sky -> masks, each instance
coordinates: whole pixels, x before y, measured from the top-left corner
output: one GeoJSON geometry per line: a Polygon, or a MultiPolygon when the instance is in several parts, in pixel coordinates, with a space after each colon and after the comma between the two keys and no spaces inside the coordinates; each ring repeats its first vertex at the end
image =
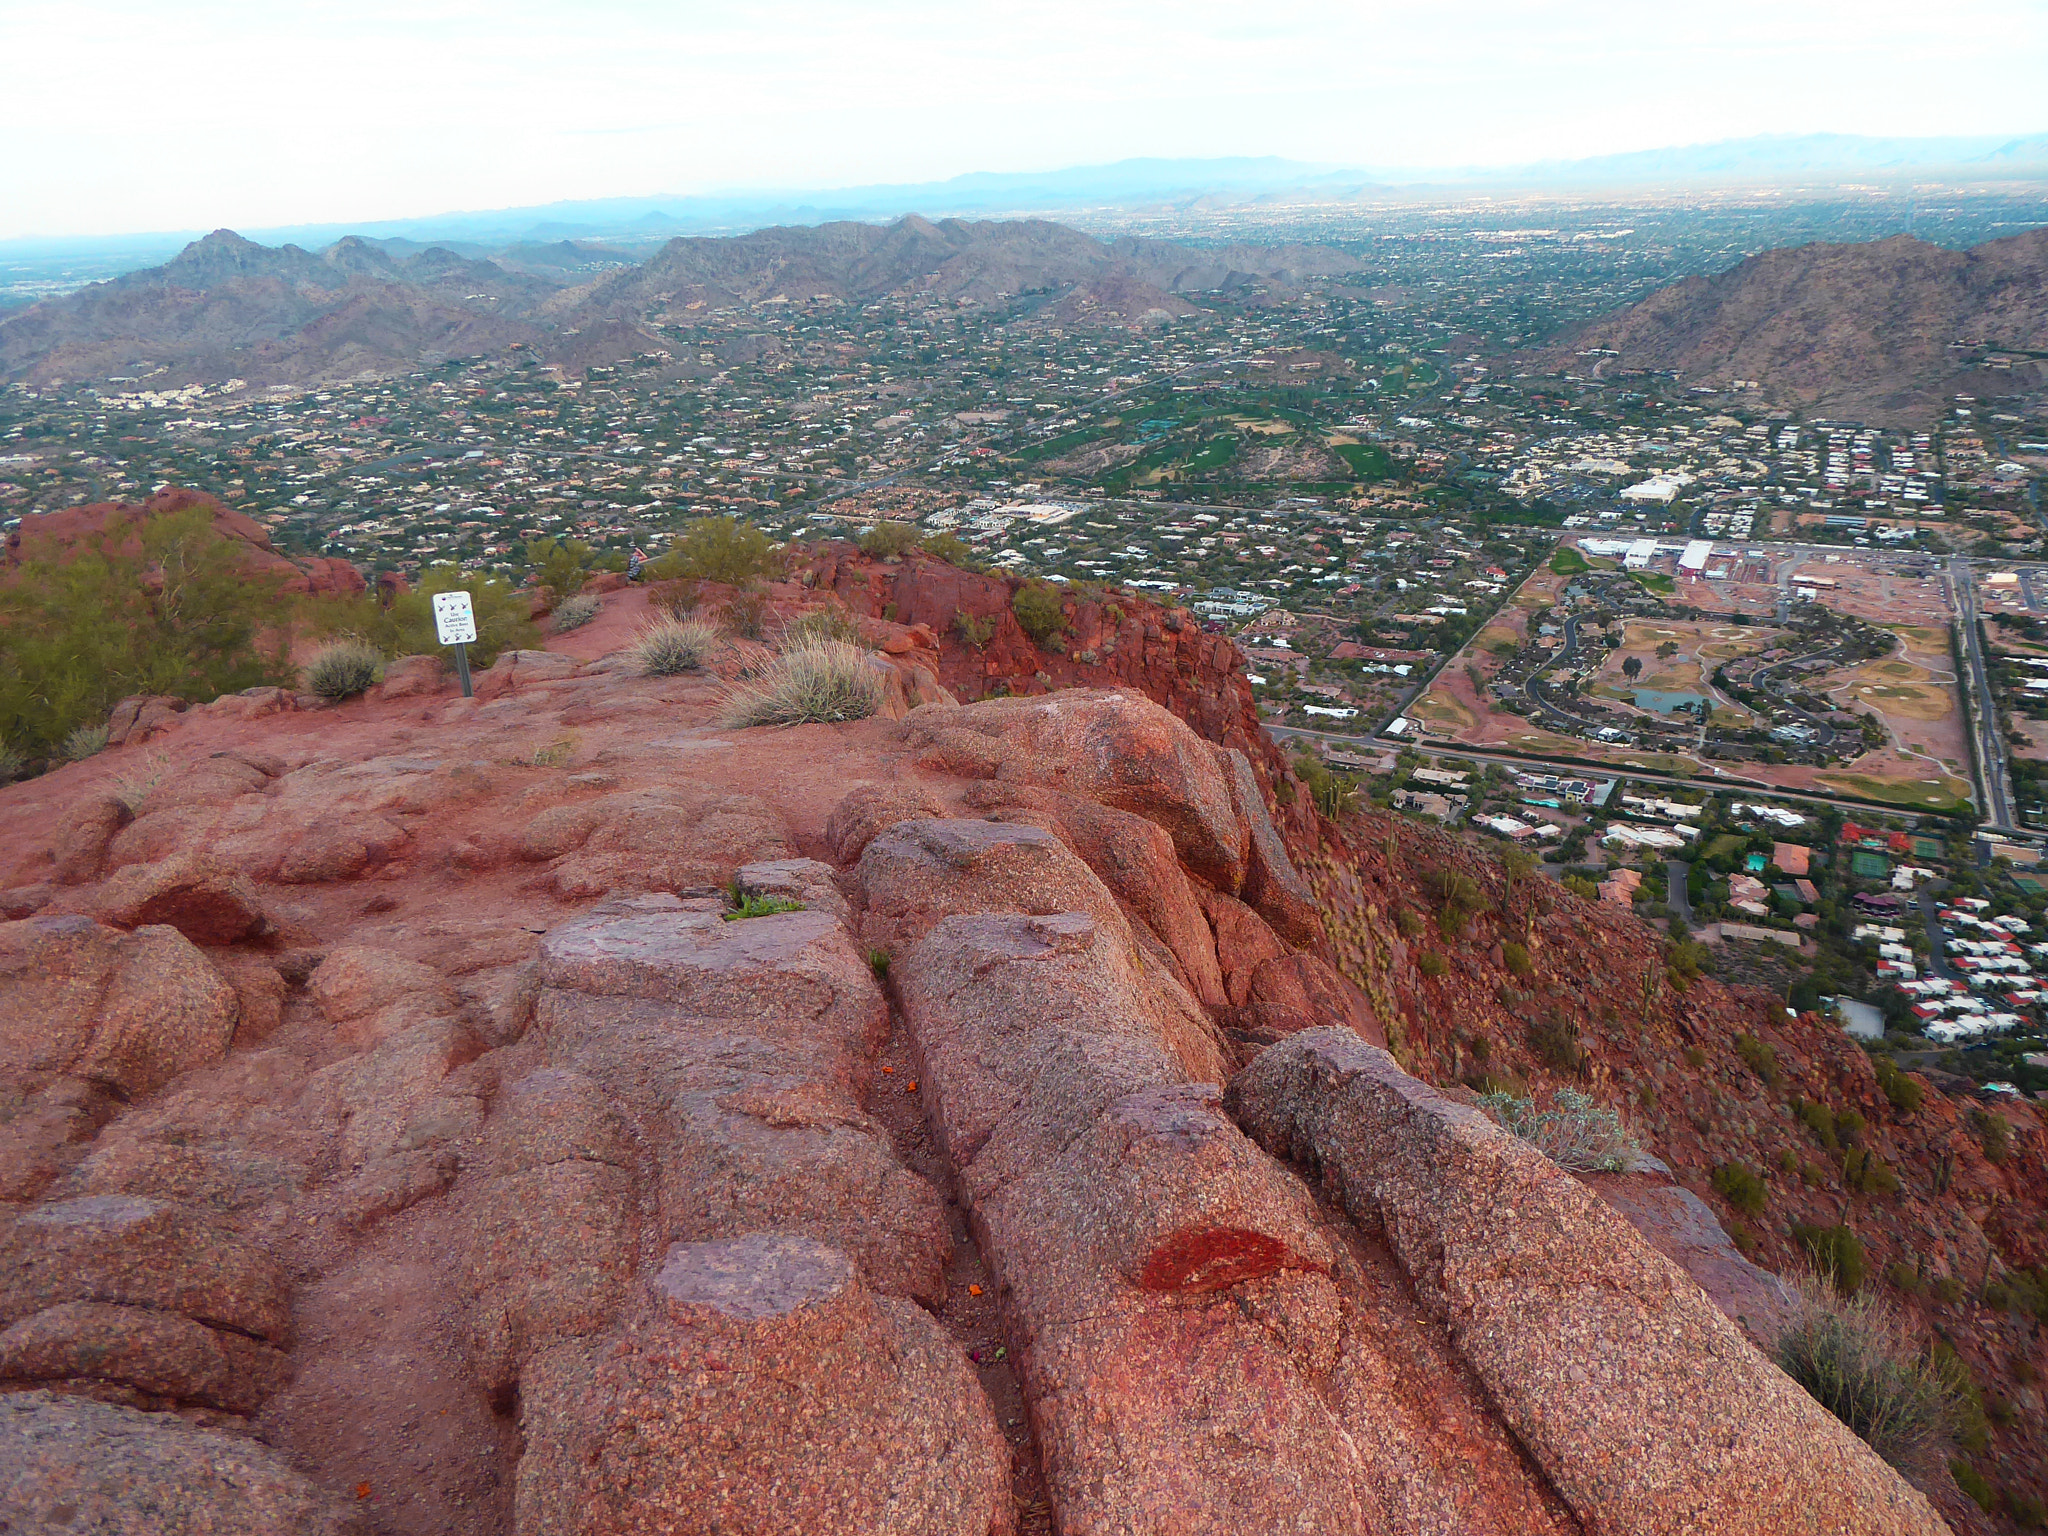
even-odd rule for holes
{"type": "Polygon", "coordinates": [[[1144,156],[1278,155],[1326,165],[1433,167],[1512,164],[1777,133],[2016,134],[2048,129],[2048,0],[1602,0],[1470,0],[1391,4],[1373,0],[1013,0],[998,6],[912,0],[138,0],[0,0],[0,238],[377,220],[596,197],[933,180],[971,171],[1033,171],[1144,156]]]}

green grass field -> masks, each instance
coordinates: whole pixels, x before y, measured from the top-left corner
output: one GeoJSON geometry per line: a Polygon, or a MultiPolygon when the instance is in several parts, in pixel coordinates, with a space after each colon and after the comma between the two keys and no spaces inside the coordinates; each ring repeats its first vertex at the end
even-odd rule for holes
{"type": "Polygon", "coordinates": [[[1554,552],[1549,568],[1555,574],[1568,577],[1582,573],[1590,569],[1586,560],[1574,546],[1562,545],[1554,552]]]}

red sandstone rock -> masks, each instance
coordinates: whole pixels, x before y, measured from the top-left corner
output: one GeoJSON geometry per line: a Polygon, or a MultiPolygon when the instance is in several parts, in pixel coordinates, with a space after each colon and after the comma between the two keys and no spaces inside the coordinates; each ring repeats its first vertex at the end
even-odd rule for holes
{"type": "Polygon", "coordinates": [[[317,1487],[276,1452],[243,1436],[188,1425],[172,1416],[40,1392],[0,1394],[0,1514],[22,1531],[71,1530],[115,1536],[336,1536],[366,1536],[352,1504],[317,1487]]]}
{"type": "Polygon", "coordinates": [[[1076,690],[1045,699],[1006,699],[920,714],[905,722],[909,741],[923,748],[922,764],[961,776],[1047,786],[1135,814],[1166,829],[1182,862],[1200,878],[1222,889],[1237,890],[1246,872],[1246,833],[1234,810],[1229,782],[1207,745],[1163,709],[1138,695],[1076,690]]]}
{"type": "Polygon", "coordinates": [[[855,863],[875,834],[898,822],[939,818],[947,814],[944,804],[935,794],[913,783],[861,783],[850,788],[831,813],[824,830],[826,848],[833,861],[843,867],[855,863]]]}
{"type": "Polygon", "coordinates": [[[100,887],[91,903],[92,916],[115,927],[129,929],[161,924],[174,928],[197,945],[224,946],[265,935],[273,926],[252,883],[239,872],[222,867],[206,853],[183,853],[154,864],[126,865],[100,887]]]}
{"type": "Polygon", "coordinates": [[[0,1381],[11,1383],[93,1383],[237,1414],[252,1414],[283,1385],[289,1374],[288,1358],[280,1350],[167,1311],[74,1301],[33,1313],[0,1331],[0,1381]]]}
{"type": "Polygon", "coordinates": [[[290,1331],[289,1286],[282,1269],[264,1251],[236,1237],[213,1220],[165,1201],[133,1196],[90,1196],[31,1209],[0,1235],[0,1322],[10,1325],[45,1309],[77,1301],[171,1312],[275,1344],[288,1343],[290,1331]]]}
{"type": "Polygon", "coordinates": [[[1477,1112],[1448,1102],[1346,1030],[1315,1030],[1268,1049],[1230,1086],[1230,1111],[1273,1151],[1319,1164],[1359,1219],[1383,1225],[1422,1301],[1446,1320],[1462,1354],[1573,1512],[1590,1529],[1626,1531],[1938,1533],[1946,1529],[1922,1496],[1764,1358],[1694,1284],[1577,1181],[1477,1112]]]}
{"type": "Polygon", "coordinates": [[[536,1536],[605,1536],[679,1529],[869,1533],[891,1536],[999,1536],[1012,1530],[1007,1454],[980,1386],[943,1330],[914,1305],[868,1292],[844,1254],[802,1237],[761,1235],[720,1242],[676,1244],[640,1295],[632,1322],[614,1342],[559,1345],[540,1356],[522,1391],[522,1427],[528,1447],[519,1469],[518,1529],[536,1536]]]}
{"type": "Polygon", "coordinates": [[[54,849],[55,865],[49,877],[61,885],[77,885],[98,879],[103,871],[110,843],[133,816],[125,803],[113,796],[85,801],[73,807],[58,828],[54,849]]]}
{"type": "Polygon", "coordinates": [[[9,1073],[74,1075],[104,1081],[131,1095],[149,1091],[181,1072],[216,1060],[227,1051],[236,1021],[236,993],[181,934],[169,927],[146,927],[126,935],[80,916],[40,916],[0,926],[0,1049],[9,1073]]]}

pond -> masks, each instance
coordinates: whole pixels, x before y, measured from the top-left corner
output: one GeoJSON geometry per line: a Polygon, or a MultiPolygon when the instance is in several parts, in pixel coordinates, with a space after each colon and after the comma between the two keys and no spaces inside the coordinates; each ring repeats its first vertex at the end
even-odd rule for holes
{"type": "Polygon", "coordinates": [[[1698,693],[1645,689],[1634,690],[1633,699],[1638,707],[1660,713],[1669,714],[1681,709],[1696,710],[1706,699],[1698,693]]]}

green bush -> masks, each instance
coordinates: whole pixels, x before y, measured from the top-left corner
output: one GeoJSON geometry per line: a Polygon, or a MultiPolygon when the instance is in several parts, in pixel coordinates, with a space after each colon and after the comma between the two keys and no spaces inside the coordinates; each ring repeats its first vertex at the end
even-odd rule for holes
{"type": "Polygon", "coordinates": [[[1845,1181],[1851,1189],[1864,1193],[1893,1194],[1899,1190],[1900,1184],[1894,1169],[1872,1151],[1861,1148],[1850,1148],[1844,1154],[1843,1168],[1845,1181]]]}
{"type": "Polygon", "coordinates": [[[1768,1087],[1775,1088],[1779,1081],[1779,1069],[1774,1047],[1744,1032],[1735,1036],[1734,1043],[1737,1054],[1757,1077],[1768,1087]]]}
{"type": "Polygon", "coordinates": [[[1970,1112],[1969,1125],[1979,1140],[1986,1158],[1994,1164],[2003,1164],[2009,1155],[2011,1147],[2011,1125],[2001,1114],[1976,1108],[1970,1112]]]}
{"type": "Polygon", "coordinates": [[[949,531],[943,531],[925,538],[922,548],[929,555],[963,570],[974,570],[980,567],[969,544],[957,535],[949,531]]]}
{"type": "Polygon", "coordinates": [[[1419,957],[1418,966],[1424,976],[1434,979],[1447,974],[1449,967],[1445,959],[1439,954],[1433,951],[1425,951],[1419,957]]]}
{"type": "Polygon", "coordinates": [[[560,634],[582,627],[595,619],[602,610],[602,603],[595,594],[578,594],[566,598],[557,604],[551,616],[553,633],[560,634]]]}
{"type": "Polygon", "coordinates": [[[239,547],[216,532],[206,508],[195,508],[123,526],[56,559],[25,559],[0,589],[0,738],[28,759],[53,753],[75,727],[103,723],[113,703],[129,694],[155,693],[202,701],[255,686],[287,684],[295,674],[286,653],[293,607],[277,578],[248,571],[239,547]]]}
{"type": "Polygon", "coordinates": [[[865,532],[858,541],[858,546],[863,553],[878,558],[899,558],[920,546],[918,531],[909,524],[892,521],[881,521],[865,532]]]}
{"type": "Polygon", "coordinates": [[[1954,1420],[1954,1393],[1944,1375],[1915,1352],[1907,1330],[1887,1304],[1875,1296],[1844,1296],[1817,1279],[1800,1286],[1799,1304],[1773,1352],[1781,1369],[1889,1463],[1903,1470],[1920,1468],[1940,1444],[1954,1420]]]}
{"type": "Polygon", "coordinates": [[[1420,917],[1411,909],[1402,907],[1395,914],[1395,924],[1398,931],[1403,938],[1411,941],[1419,937],[1423,929],[1420,917]]]}
{"type": "Polygon", "coordinates": [[[1835,1117],[1827,1106],[1810,1100],[1800,1099],[1794,1101],[1793,1107],[1795,1115],[1828,1150],[1838,1150],[1840,1146],[1836,1131],[1835,1117]]]}
{"type": "Polygon", "coordinates": [[[1766,1205],[1767,1191],[1765,1184],[1756,1172],[1740,1161],[1731,1161],[1714,1167],[1710,1176],[1711,1185],[1733,1208],[1753,1217],[1761,1215],[1766,1205]]]}
{"type": "Polygon", "coordinates": [[[993,637],[997,627],[997,619],[993,616],[978,618],[963,611],[956,612],[953,628],[963,643],[977,650],[983,649],[993,637]]]}
{"type": "Polygon", "coordinates": [[[1874,1058],[1873,1064],[1880,1087],[1894,1108],[1903,1114],[1910,1114],[1919,1109],[1924,1101],[1924,1086],[1918,1078],[1903,1071],[1887,1056],[1879,1055],[1874,1058]]]}
{"type": "Polygon", "coordinates": [[[846,721],[871,716],[881,709],[887,684],[862,648],[834,640],[805,640],[782,653],[759,682],[737,689],[725,700],[719,723],[728,727],[846,721]]]}
{"type": "Polygon", "coordinates": [[[374,595],[316,601],[305,610],[305,617],[317,633],[361,638],[386,657],[438,653],[441,649],[432,609],[433,595],[462,589],[470,594],[479,639],[467,647],[472,667],[488,667],[502,651],[538,647],[542,636],[531,618],[531,596],[497,575],[464,572],[457,564],[443,563],[427,568],[416,587],[393,598],[387,607],[374,595]]]}
{"type": "Polygon", "coordinates": [[[662,556],[643,567],[644,578],[659,581],[689,579],[742,587],[764,576],[774,565],[774,546],[764,533],[729,516],[703,517],[694,522],[662,556]]]}
{"type": "Polygon", "coordinates": [[[1937,1300],[1945,1304],[1952,1305],[1959,1303],[1963,1299],[1964,1289],[1962,1282],[1954,1276],[1943,1276],[1934,1281],[1930,1286],[1930,1290],[1937,1300]]]}
{"type": "Polygon", "coordinates": [[[0,741],[0,784],[12,782],[26,770],[27,762],[25,755],[4,741],[0,741]]]}
{"type": "Polygon", "coordinates": [[[1533,974],[1534,967],[1526,947],[1519,942],[1507,941],[1503,946],[1503,962],[1510,973],[1518,978],[1525,979],[1533,974]]]}
{"type": "Polygon", "coordinates": [[[649,621],[643,626],[630,650],[631,657],[644,676],[669,676],[700,668],[722,644],[722,637],[716,626],[701,620],[665,617],[649,621]]]}
{"type": "Polygon", "coordinates": [[[1948,1464],[1949,1473],[1957,1486],[1985,1512],[1990,1513],[1996,1509],[1998,1498],[1990,1483],[1966,1461],[1960,1458],[1952,1458],[1948,1464]]]}
{"type": "Polygon", "coordinates": [[[546,590],[552,603],[557,607],[580,590],[588,579],[597,556],[587,543],[574,539],[542,538],[526,542],[524,552],[529,571],[538,587],[546,590]]]}
{"type": "Polygon", "coordinates": [[[1846,1225],[1823,1226],[1794,1223],[1791,1232],[1793,1240],[1804,1250],[1816,1271],[1829,1279],[1844,1296],[1850,1295],[1861,1289],[1865,1276],[1866,1258],[1862,1243],[1846,1225]]]}
{"type": "Polygon", "coordinates": [[[1066,620],[1063,613],[1064,595],[1059,588],[1048,582],[1034,580],[1021,585],[1012,597],[1012,612],[1025,634],[1042,648],[1051,648],[1051,643],[1066,631],[1066,620]]]}
{"type": "Polygon", "coordinates": [[[359,638],[344,638],[324,646],[312,656],[303,669],[306,690],[329,699],[340,700],[354,697],[364,692],[379,679],[383,657],[376,647],[359,638]]]}

